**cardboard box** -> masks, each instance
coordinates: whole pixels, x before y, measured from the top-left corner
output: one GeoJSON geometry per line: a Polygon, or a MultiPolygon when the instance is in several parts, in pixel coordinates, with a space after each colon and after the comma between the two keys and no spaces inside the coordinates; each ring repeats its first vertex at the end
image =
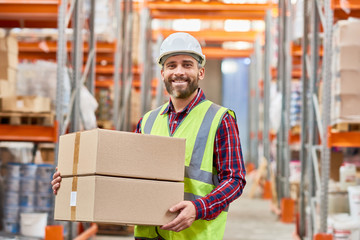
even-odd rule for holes
{"type": "Polygon", "coordinates": [[[55,199],[55,204],[54,217],[56,220],[77,221],[85,221],[102,223],[123,224],[158,225],[163,225],[169,222],[175,218],[178,213],[170,213],[167,209],[183,200],[184,184],[180,182],[157,181],[104,176],[81,176],[73,183],[74,177],[63,178],[61,186],[55,199]]]}
{"type": "Polygon", "coordinates": [[[349,70],[344,70],[340,72],[338,72],[337,77],[333,79],[332,86],[332,94],[337,95],[356,95],[360,94],[360,68],[359,71],[349,70]]]}
{"type": "Polygon", "coordinates": [[[58,168],[62,176],[85,175],[89,175],[93,174],[128,177],[177,181],[183,181],[184,177],[185,153],[185,139],[150,135],[102,129],[94,129],[87,131],[68,134],[60,136],[59,145],[58,168]],[[78,158],[74,159],[75,149],[78,149],[78,158]]]}
{"type": "Polygon", "coordinates": [[[360,67],[360,46],[342,46],[338,48],[337,48],[335,53],[334,54],[333,60],[335,65],[334,68],[335,71],[350,70],[359,71],[360,67]]]}
{"type": "Polygon", "coordinates": [[[335,97],[333,111],[334,109],[334,114],[331,118],[356,118],[360,119],[360,108],[358,107],[360,104],[360,94],[358,95],[336,95],[335,97]]]}
{"type": "Polygon", "coordinates": [[[51,111],[51,107],[50,98],[34,96],[11,96],[7,97],[2,98],[2,111],[19,112],[49,112],[51,111]]]}
{"type": "Polygon", "coordinates": [[[359,35],[360,37],[360,21],[356,21],[340,20],[342,21],[338,21],[334,28],[333,38],[334,40],[333,44],[337,46],[360,46],[359,35]]]}
{"type": "Polygon", "coordinates": [[[4,67],[0,66],[0,80],[5,80],[13,82],[16,82],[16,69],[11,68],[7,67],[4,67]]]}
{"type": "Polygon", "coordinates": [[[9,37],[0,37],[0,52],[9,52],[17,55],[19,50],[18,49],[18,42],[16,38],[11,36],[7,36],[9,37]]]}
{"type": "MultiPolygon", "coordinates": [[[[11,81],[4,80],[0,80],[0,98],[5,97],[14,96],[16,91],[15,87],[16,89],[15,83],[14,83],[11,81]]],[[[0,111],[1,109],[2,103],[1,105],[0,103],[0,111]]]]}
{"type": "Polygon", "coordinates": [[[17,68],[18,64],[18,55],[13,53],[7,52],[1,52],[0,50],[0,57],[1,61],[0,62],[0,67],[3,68],[17,68]]]}

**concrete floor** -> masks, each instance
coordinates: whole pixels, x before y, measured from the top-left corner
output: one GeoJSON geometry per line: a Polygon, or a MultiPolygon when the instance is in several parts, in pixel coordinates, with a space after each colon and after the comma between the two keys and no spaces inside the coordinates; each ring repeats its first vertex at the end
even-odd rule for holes
{"type": "MultiPolygon", "coordinates": [[[[249,179],[243,195],[238,199],[232,203],[229,210],[228,219],[224,236],[224,240],[289,240],[293,239],[292,235],[295,230],[295,224],[285,224],[279,221],[277,216],[271,212],[269,200],[264,200],[260,198],[249,198],[247,193],[252,183],[249,179]]],[[[124,237],[96,236],[95,240],[132,240],[133,236],[124,237]]]]}

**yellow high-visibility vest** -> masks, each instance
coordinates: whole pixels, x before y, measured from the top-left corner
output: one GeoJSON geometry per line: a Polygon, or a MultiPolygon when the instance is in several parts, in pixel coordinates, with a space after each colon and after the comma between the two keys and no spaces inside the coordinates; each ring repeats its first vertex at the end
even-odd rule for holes
{"type": "MultiPolygon", "coordinates": [[[[225,113],[228,112],[235,118],[235,115],[233,111],[217,105],[208,100],[204,100],[193,108],[189,114],[185,117],[175,131],[172,137],[185,138],[186,142],[185,167],[184,188],[184,199],[191,201],[205,196],[211,192],[219,183],[217,176],[217,172],[213,165],[213,156],[214,142],[217,130],[225,113]]],[[[157,239],[160,237],[167,240],[221,240],[223,238],[227,216],[227,212],[223,211],[216,219],[208,221],[200,219],[193,222],[190,227],[180,232],[176,232],[163,230],[156,226],[135,226],[135,237],[142,239],[157,239]]],[[[162,136],[171,136],[168,121],[168,114],[160,115],[169,104],[166,104],[144,115],[141,125],[141,133],[162,136]]],[[[171,155],[168,160],[171,161],[171,155]]]]}

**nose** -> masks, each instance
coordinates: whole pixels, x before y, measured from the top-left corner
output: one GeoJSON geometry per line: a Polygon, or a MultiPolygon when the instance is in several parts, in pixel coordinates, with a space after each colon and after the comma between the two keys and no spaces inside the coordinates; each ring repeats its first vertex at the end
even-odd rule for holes
{"type": "Polygon", "coordinates": [[[180,76],[184,74],[184,70],[182,66],[181,65],[177,66],[174,70],[174,74],[177,76],[180,76]]]}

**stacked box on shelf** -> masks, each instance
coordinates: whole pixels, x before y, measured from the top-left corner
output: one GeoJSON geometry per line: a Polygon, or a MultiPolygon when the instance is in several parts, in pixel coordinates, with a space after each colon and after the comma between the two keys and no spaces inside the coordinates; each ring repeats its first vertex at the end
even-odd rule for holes
{"type": "Polygon", "coordinates": [[[356,107],[360,104],[360,42],[358,36],[360,36],[360,21],[343,20],[338,22],[334,28],[333,40],[332,83],[332,95],[331,99],[332,103],[331,115],[332,125],[341,122],[360,122],[360,108],[356,107]]]}
{"type": "Polygon", "coordinates": [[[15,95],[16,89],[16,71],[18,63],[18,44],[16,38],[10,36],[6,36],[0,32],[0,60],[1,58],[0,65],[0,97],[9,96],[15,95]]]}

